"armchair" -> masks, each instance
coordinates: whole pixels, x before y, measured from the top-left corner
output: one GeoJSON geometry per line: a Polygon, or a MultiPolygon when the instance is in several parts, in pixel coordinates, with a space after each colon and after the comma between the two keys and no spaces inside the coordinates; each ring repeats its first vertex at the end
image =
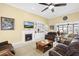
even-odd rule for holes
{"type": "Polygon", "coordinates": [[[15,54],[14,48],[13,48],[12,44],[8,43],[8,41],[3,41],[5,42],[1,42],[0,45],[0,51],[2,51],[6,49],[7,49],[13,54],[15,54]]]}

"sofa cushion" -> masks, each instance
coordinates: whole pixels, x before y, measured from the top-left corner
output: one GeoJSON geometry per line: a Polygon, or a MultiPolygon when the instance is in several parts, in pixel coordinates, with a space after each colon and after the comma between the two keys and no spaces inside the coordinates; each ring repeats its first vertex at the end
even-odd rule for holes
{"type": "Polygon", "coordinates": [[[68,56],[79,56],[79,41],[75,41],[71,43],[70,43],[68,47],[68,50],[66,54],[68,56]]]}
{"type": "Polygon", "coordinates": [[[70,41],[66,40],[66,42],[65,40],[63,44],[68,45],[71,43],[70,41]]]}
{"type": "Polygon", "coordinates": [[[68,46],[64,44],[59,43],[55,48],[54,46],[54,50],[61,54],[61,55],[65,55],[68,49],[68,46]]]}
{"type": "Polygon", "coordinates": [[[79,41],[74,41],[76,42],[72,42],[69,46],[70,49],[77,49],[79,52],[79,41]]]}
{"type": "Polygon", "coordinates": [[[77,39],[79,39],[79,34],[75,34],[74,38],[77,39]]]}
{"type": "Polygon", "coordinates": [[[8,41],[5,41],[0,43],[0,47],[5,45],[8,44],[8,41]]]}
{"type": "Polygon", "coordinates": [[[52,50],[50,51],[49,52],[49,56],[63,56],[57,52],[53,50],[52,50]]]}
{"type": "Polygon", "coordinates": [[[66,52],[66,56],[79,56],[79,51],[76,49],[68,49],[67,54],[66,52]]]}

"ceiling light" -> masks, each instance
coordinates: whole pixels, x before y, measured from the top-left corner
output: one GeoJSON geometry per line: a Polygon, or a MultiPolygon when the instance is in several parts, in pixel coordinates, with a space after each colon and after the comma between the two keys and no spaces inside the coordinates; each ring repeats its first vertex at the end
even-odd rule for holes
{"type": "Polygon", "coordinates": [[[49,5],[49,9],[51,9],[55,7],[51,5],[50,7],[49,5]]]}

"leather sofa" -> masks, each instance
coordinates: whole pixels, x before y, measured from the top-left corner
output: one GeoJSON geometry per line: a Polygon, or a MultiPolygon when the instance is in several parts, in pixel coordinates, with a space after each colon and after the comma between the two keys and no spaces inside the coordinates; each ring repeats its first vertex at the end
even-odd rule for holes
{"type": "Polygon", "coordinates": [[[49,56],[79,56],[79,41],[74,41],[76,42],[73,42],[68,45],[67,45],[60,43],[55,47],[51,50],[49,52],[49,56]]]}
{"type": "Polygon", "coordinates": [[[8,49],[14,56],[15,54],[15,52],[13,47],[12,44],[8,43],[8,41],[3,41],[5,42],[1,42],[0,45],[0,52],[6,49],[8,49]]]}
{"type": "Polygon", "coordinates": [[[56,32],[49,32],[45,35],[45,39],[52,40],[54,43],[55,40],[56,34],[57,36],[56,32]]]}

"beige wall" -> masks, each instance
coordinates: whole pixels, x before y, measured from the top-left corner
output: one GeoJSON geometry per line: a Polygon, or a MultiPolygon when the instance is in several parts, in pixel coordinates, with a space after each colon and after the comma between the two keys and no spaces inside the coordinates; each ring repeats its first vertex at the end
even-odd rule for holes
{"type": "MultiPolygon", "coordinates": [[[[5,4],[0,4],[0,17],[3,16],[4,17],[8,17],[16,19],[15,20],[15,30],[9,30],[3,31],[5,30],[0,30],[0,42],[7,40],[12,43],[16,43],[22,41],[22,31],[24,30],[23,25],[23,21],[32,21],[32,20],[44,22],[46,25],[50,24],[48,25],[54,25],[58,23],[63,23],[62,17],[64,16],[57,17],[50,20],[49,19],[49,23],[48,20],[42,17],[29,13],[18,9],[5,4]]],[[[66,15],[68,16],[68,21],[71,22],[78,21],[79,19],[79,12],[76,12],[74,13],[66,15]]]]}
{"type": "Polygon", "coordinates": [[[47,25],[48,25],[48,23],[47,19],[44,18],[39,16],[35,15],[32,14],[18,9],[5,4],[0,4],[0,17],[3,16],[4,17],[8,17],[16,19],[15,20],[15,29],[13,30],[7,30],[3,31],[5,30],[0,30],[0,42],[3,41],[7,40],[12,43],[14,43],[22,41],[22,30],[24,30],[23,25],[23,21],[32,21],[33,20],[38,21],[36,20],[43,22],[47,25]]]}
{"type": "MultiPolygon", "coordinates": [[[[66,21],[70,22],[79,21],[79,12],[75,12],[75,13],[65,15],[68,16],[68,20],[66,21]]],[[[53,18],[50,20],[49,21],[49,25],[54,25],[60,23],[64,23],[63,18],[62,20],[63,16],[58,16],[60,17],[53,18]]]]}
{"type": "MultiPolygon", "coordinates": [[[[68,18],[67,22],[74,22],[79,21],[79,12],[75,12],[73,13],[65,15],[69,17],[68,18]]],[[[54,25],[60,23],[64,23],[63,18],[63,16],[58,16],[60,17],[51,18],[53,19],[49,20],[49,25],[54,25]]],[[[50,28],[49,31],[51,31],[50,28]]],[[[54,31],[53,29],[52,31],[54,31]]]]}

